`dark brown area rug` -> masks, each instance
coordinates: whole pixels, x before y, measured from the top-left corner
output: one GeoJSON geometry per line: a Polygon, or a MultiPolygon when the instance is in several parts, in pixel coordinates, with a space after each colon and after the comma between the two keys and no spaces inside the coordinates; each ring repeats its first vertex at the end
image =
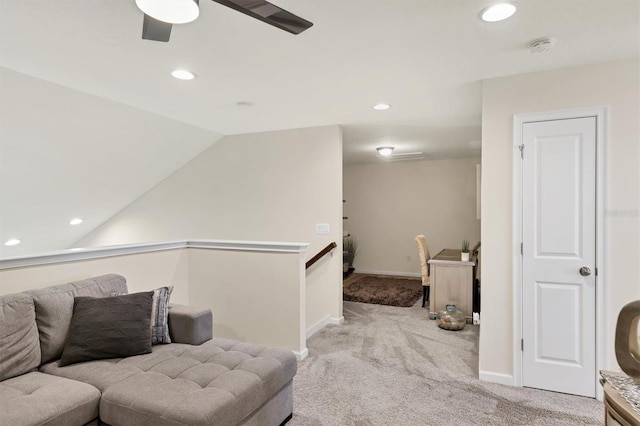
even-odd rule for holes
{"type": "Polygon", "coordinates": [[[412,307],[422,296],[422,285],[420,279],[383,277],[378,276],[364,276],[344,284],[343,291],[343,300],[347,301],[404,307],[412,307]]]}

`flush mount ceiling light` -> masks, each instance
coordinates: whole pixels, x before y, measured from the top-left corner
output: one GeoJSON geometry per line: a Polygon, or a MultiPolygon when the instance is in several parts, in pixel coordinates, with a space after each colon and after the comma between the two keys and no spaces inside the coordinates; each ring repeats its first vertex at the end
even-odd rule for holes
{"type": "Polygon", "coordinates": [[[496,22],[504,20],[512,16],[516,11],[516,6],[514,3],[506,2],[494,4],[484,9],[480,13],[480,19],[486,22],[496,22]]]}
{"type": "Polygon", "coordinates": [[[3,244],[6,246],[14,246],[20,244],[21,241],[19,239],[13,238],[8,240],[3,244]]]}
{"type": "Polygon", "coordinates": [[[391,106],[388,104],[382,103],[381,103],[374,105],[373,108],[374,109],[379,111],[386,110],[390,109],[391,106]]]}
{"type": "Polygon", "coordinates": [[[191,80],[195,78],[196,76],[195,74],[187,70],[181,69],[177,69],[179,70],[174,70],[171,74],[174,78],[182,80],[191,80]]]}
{"type": "Polygon", "coordinates": [[[68,223],[71,225],[78,225],[82,223],[83,221],[82,219],[78,218],[74,218],[68,223]]]}
{"type": "Polygon", "coordinates": [[[393,150],[394,150],[394,147],[390,146],[383,146],[385,147],[380,147],[376,148],[379,155],[382,156],[389,156],[391,155],[393,150]]]}
{"type": "Polygon", "coordinates": [[[194,21],[199,15],[199,8],[196,0],[136,0],[136,4],[140,10],[149,16],[155,19],[166,23],[177,24],[182,24],[194,21]]]}

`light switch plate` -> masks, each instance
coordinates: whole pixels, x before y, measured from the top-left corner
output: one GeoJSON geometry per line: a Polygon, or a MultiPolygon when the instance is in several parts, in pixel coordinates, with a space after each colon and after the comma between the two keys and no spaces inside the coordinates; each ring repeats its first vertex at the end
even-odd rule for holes
{"type": "Polygon", "coordinates": [[[316,226],[316,234],[321,235],[326,235],[330,233],[330,225],[327,223],[317,223],[316,226]]]}

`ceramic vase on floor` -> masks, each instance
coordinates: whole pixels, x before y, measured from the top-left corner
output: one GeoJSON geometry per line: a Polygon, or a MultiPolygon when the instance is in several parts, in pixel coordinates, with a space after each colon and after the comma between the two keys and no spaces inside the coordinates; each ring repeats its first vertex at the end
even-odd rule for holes
{"type": "Polygon", "coordinates": [[[630,377],[639,382],[640,382],[640,338],[638,332],[640,324],[640,300],[626,304],[622,309],[619,314],[616,327],[615,346],[615,352],[618,363],[623,371],[630,377]]]}

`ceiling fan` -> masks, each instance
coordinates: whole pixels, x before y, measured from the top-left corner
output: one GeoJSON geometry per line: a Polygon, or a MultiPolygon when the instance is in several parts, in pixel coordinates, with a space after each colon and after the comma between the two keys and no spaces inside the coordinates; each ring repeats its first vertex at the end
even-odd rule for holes
{"type": "MultiPolygon", "coordinates": [[[[199,16],[199,0],[136,0],[136,4],[144,13],[142,38],[155,41],[168,42],[173,24],[181,24],[191,22],[199,16]]],[[[293,34],[298,34],[311,27],[312,23],[281,8],[264,0],[212,0],[218,3],[293,34]]]]}

